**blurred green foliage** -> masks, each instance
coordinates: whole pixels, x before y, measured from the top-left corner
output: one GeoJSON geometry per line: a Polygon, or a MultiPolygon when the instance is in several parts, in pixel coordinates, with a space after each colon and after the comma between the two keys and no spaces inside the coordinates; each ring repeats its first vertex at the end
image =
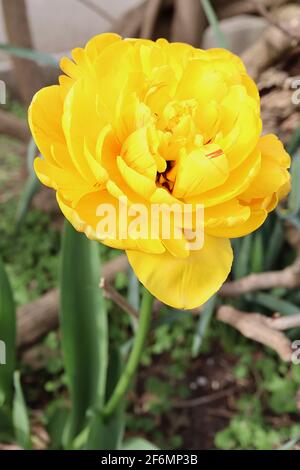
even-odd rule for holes
{"type": "Polygon", "coordinates": [[[16,234],[15,226],[16,200],[10,200],[5,205],[1,205],[0,210],[0,252],[7,269],[13,289],[17,306],[27,303],[57,285],[58,259],[58,255],[60,248],[60,235],[58,230],[51,227],[49,216],[39,210],[34,209],[29,212],[23,225],[16,234]]]}

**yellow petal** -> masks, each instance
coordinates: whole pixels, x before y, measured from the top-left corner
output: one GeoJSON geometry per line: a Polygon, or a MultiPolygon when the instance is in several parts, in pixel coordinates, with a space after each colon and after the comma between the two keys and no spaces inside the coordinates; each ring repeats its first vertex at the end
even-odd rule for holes
{"type": "Polygon", "coordinates": [[[97,114],[96,99],[93,90],[88,88],[88,85],[83,78],[74,84],[67,96],[64,104],[63,123],[63,127],[68,149],[74,165],[81,174],[84,179],[89,182],[96,182],[94,172],[91,168],[89,156],[85,151],[86,146],[92,154],[96,153],[96,146],[97,140],[103,128],[106,128],[106,122],[97,114]]]}
{"type": "Polygon", "coordinates": [[[178,85],[178,88],[176,94],[176,98],[180,100],[195,98],[198,100],[201,105],[205,105],[208,101],[213,100],[219,101],[226,95],[228,88],[221,73],[215,71],[207,61],[195,59],[188,64],[178,85]]]}
{"type": "Polygon", "coordinates": [[[214,59],[220,59],[230,63],[234,63],[237,69],[242,73],[246,71],[245,67],[241,59],[236,55],[226,49],[222,48],[212,48],[207,51],[207,53],[214,59]]]}
{"type": "Polygon", "coordinates": [[[182,71],[186,65],[188,61],[194,54],[195,49],[190,45],[183,43],[176,42],[170,43],[165,39],[158,39],[157,43],[161,48],[165,50],[167,59],[175,74],[177,81],[181,77],[182,71]]]}
{"type": "Polygon", "coordinates": [[[111,122],[113,122],[120,94],[127,83],[128,79],[127,71],[130,71],[129,63],[130,57],[130,52],[132,52],[132,46],[129,41],[116,41],[107,46],[103,51],[96,59],[94,65],[95,85],[98,92],[99,105],[101,114],[106,112],[106,118],[111,122]]]}
{"type": "Polygon", "coordinates": [[[157,167],[154,159],[150,151],[149,146],[147,140],[147,129],[148,128],[144,127],[139,129],[134,132],[127,138],[122,147],[121,154],[122,157],[128,166],[139,173],[155,181],[157,171],[157,167]]]}
{"type": "Polygon", "coordinates": [[[225,182],[228,177],[228,166],[226,156],[222,153],[216,158],[208,158],[207,153],[215,150],[216,146],[207,146],[203,149],[195,150],[185,157],[184,155],[179,161],[176,180],[173,190],[173,195],[178,198],[186,198],[196,196],[221,185],[225,182]]]}
{"type": "Polygon", "coordinates": [[[244,236],[258,229],[264,222],[267,216],[268,212],[264,209],[256,210],[251,207],[246,206],[242,209],[240,209],[240,215],[234,213],[226,218],[222,212],[220,212],[220,218],[215,225],[208,223],[205,228],[205,232],[211,235],[218,237],[222,237],[235,238],[244,236]]]}
{"type": "Polygon", "coordinates": [[[289,155],[285,150],[281,141],[273,134],[268,134],[261,137],[259,141],[258,145],[263,157],[268,157],[272,159],[279,164],[284,168],[289,168],[291,163],[291,159],[289,155]]]}
{"type": "Polygon", "coordinates": [[[206,208],[205,211],[205,230],[208,231],[211,235],[224,237],[224,235],[219,235],[219,230],[230,229],[238,225],[242,224],[249,219],[250,213],[251,212],[249,206],[245,205],[241,205],[237,199],[233,199],[226,202],[215,206],[206,208]]]}
{"type": "Polygon", "coordinates": [[[88,184],[77,172],[71,172],[55,166],[40,158],[36,158],[34,162],[34,168],[37,175],[41,182],[47,186],[60,191],[64,198],[72,202],[73,205],[76,205],[80,198],[84,195],[92,191],[93,191],[93,186],[88,184]]]}
{"type": "MultiPolygon", "coordinates": [[[[252,199],[266,198],[279,191],[283,188],[287,188],[290,179],[290,175],[287,170],[290,165],[290,157],[284,149],[283,145],[276,136],[271,134],[261,137],[257,146],[261,152],[261,166],[260,170],[252,182],[251,185],[240,197],[245,201],[249,201],[252,199]]],[[[286,193],[284,189],[282,193],[286,193]]]]}
{"type": "MultiPolygon", "coordinates": [[[[154,253],[159,254],[164,252],[165,248],[160,240],[155,238],[140,238],[136,239],[128,237],[123,238],[124,231],[119,221],[124,220],[120,214],[118,200],[112,196],[107,190],[101,190],[84,195],[76,205],[70,208],[70,204],[66,201],[61,192],[58,192],[57,198],[61,209],[64,214],[75,228],[77,230],[85,233],[90,239],[97,240],[108,246],[118,249],[130,249],[145,253],[154,253]],[[115,208],[116,219],[111,219],[114,225],[112,227],[113,231],[108,235],[100,232],[99,223],[106,215],[98,213],[104,203],[103,209],[105,213],[109,206],[109,211],[115,208]]],[[[129,226],[130,222],[128,217],[127,221],[129,226]]],[[[125,236],[128,234],[125,231],[125,236]]]]}
{"type": "Polygon", "coordinates": [[[44,158],[51,163],[55,164],[50,147],[55,143],[62,145],[66,145],[62,127],[62,121],[63,105],[58,85],[48,87],[44,88],[35,94],[29,108],[28,114],[30,129],[36,144],[44,158]]]}
{"type": "Polygon", "coordinates": [[[82,71],[71,59],[67,57],[63,57],[60,61],[60,67],[63,72],[70,78],[74,81],[75,80],[76,80],[82,76],[82,71]]]}
{"type": "Polygon", "coordinates": [[[153,120],[151,111],[147,105],[140,101],[136,93],[130,93],[130,84],[128,84],[120,95],[116,112],[116,115],[114,119],[114,127],[116,130],[119,141],[123,143],[129,136],[137,130],[150,124],[153,120]]]}
{"type": "Polygon", "coordinates": [[[128,260],[139,279],[148,290],[157,298],[168,305],[177,308],[191,309],[199,306],[206,302],[221,286],[226,279],[230,271],[233,258],[232,250],[229,240],[217,238],[206,235],[203,248],[198,251],[191,251],[189,257],[182,259],[175,258],[168,251],[161,255],[154,255],[144,254],[142,257],[139,252],[133,251],[127,251],[128,260]]]}
{"type": "Polygon", "coordinates": [[[104,34],[97,35],[90,39],[87,44],[85,48],[85,51],[91,61],[93,61],[103,52],[106,47],[113,43],[121,40],[121,38],[118,34],[112,33],[102,33],[104,34]]]}
{"type": "Polygon", "coordinates": [[[107,171],[103,168],[99,162],[99,160],[95,159],[93,155],[91,153],[85,140],[84,138],[84,149],[83,149],[86,160],[95,177],[97,180],[97,185],[104,183],[108,180],[108,176],[107,171]]]}
{"type": "MultiPolygon", "coordinates": [[[[209,207],[229,200],[239,195],[248,188],[260,169],[261,161],[261,155],[260,151],[256,149],[242,164],[230,173],[228,178],[223,185],[220,186],[205,193],[201,194],[201,202],[207,207],[209,207]]],[[[199,202],[199,196],[195,197],[186,198],[186,202],[193,203],[199,202]]]]}
{"type": "Polygon", "coordinates": [[[198,133],[203,136],[204,142],[209,142],[214,137],[218,127],[219,123],[219,104],[213,100],[208,102],[204,105],[197,108],[195,120],[197,128],[198,133]]]}
{"type": "Polygon", "coordinates": [[[176,204],[182,206],[183,206],[183,202],[177,199],[168,191],[164,188],[160,187],[158,187],[151,196],[149,201],[153,204],[164,204],[171,205],[176,204]]]}
{"type": "Polygon", "coordinates": [[[257,146],[262,127],[262,123],[257,110],[247,106],[242,106],[240,110],[234,125],[226,135],[216,138],[215,141],[223,150],[227,156],[230,169],[233,170],[239,166],[251,153],[257,146]]]}
{"type": "Polygon", "coordinates": [[[58,80],[60,85],[59,89],[61,97],[62,100],[64,101],[73,84],[74,84],[74,80],[71,78],[65,75],[60,75],[58,80]]]}
{"type": "Polygon", "coordinates": [[[125,181],[131,189],[144,198],[149,199],[154,192],[156,188],[155,182],[147,177],[139,173],[130,167],[126,164],[122,157],[118,156],[117,161],[118,168],[125,181]]]}
{"type": "MultiPolygon", "coordinates": [[[[95,36],[89,40],[85,48],[76,48],[72,50],[72,57],[74,61],[67,57],[63,57],[60,62],[60,67],[65,74],[71,79],[72,83],[80,78],[90,71],[90,63],[93,63],[98,57],[105,49],[107,47],[117,41],[121,41],[121,37],[116,34],[112,33],[105,33],[100,35],[95,36]]],[[[67,85],[66,81],[62,79],[63,86],[67,85]]]]}

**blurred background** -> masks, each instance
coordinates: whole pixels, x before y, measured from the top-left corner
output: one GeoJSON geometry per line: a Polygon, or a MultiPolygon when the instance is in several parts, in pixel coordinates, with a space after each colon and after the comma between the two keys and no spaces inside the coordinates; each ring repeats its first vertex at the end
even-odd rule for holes
{"type": "MultiPolygon", "coordinates": [[[[143,436],[162,449],[253,449],[300,448],[300,365],[291,360],[292,342],[300,339],[300,266],[300,152],[300,2],[284,0],[215,0],[210,2],[218,19],[216,23],[208,3],[197,0],[35,0],[1,0],[0,6],[0,253],[13,291],[17,315],[17,367],[20,371],[23,394],[23,413],[17,419],[22,421],[27,444],[37,449],[62,448],[61,429],[70,407],[67,378],[62,354],[58,315],[58,273],[63,218],[57,206],[54,193],[38,183],[31,167],[37,151],[30,137],[26,119],[28,106],[34,93],[43,86],[56,82],[59,73],[58,61],[74,47],[83,46],[91,36],[107,31],[115,31],[125,37],[165,38],[205,48],[215,47],[221,43],[242,57],[260,92],[264,132],[274,132],[283,140],[293,157],[291,194],[258,232],[234,241],[235,259],[230,281],[225,289],[200,311],[182,312],[157,304],[153,313],[153,323],[135,385],[129,394],[125,436],[143,436]],[[225,301],[241,312],[262,314],[253,323],[243,316],[243,325],[235,318],[229,321],[220,314],[220,307],[225,301]],[[285,318],[284,333],[269,325],[265,331],[264,318],[285,318]]],[[[106,300],[109,318],[111,344],[120,346],[125,359],[134,327],[131,317],[123,312],[116,293],[121,294],[133,308],[138,307],[139,295],[137,282],[120,253],[99,245],[105,277],[110,282],[106,300]]],[[[19,448],[20,440],[9,436],[3,419],[0,425],[0,448],[19,448]]]]}

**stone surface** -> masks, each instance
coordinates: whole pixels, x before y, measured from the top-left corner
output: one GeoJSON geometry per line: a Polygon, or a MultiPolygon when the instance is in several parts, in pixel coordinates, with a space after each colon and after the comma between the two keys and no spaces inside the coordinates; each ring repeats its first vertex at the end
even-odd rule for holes
{"type": "MultiPolygon", "coordinates": [[[[220,21],[220,26],[223,33],[226,38],[230,50],[239,55],[251,45],[255,41],[260,37],[267,27],[268,24],[265,19],[249,15],[240,15],[220,21]]],[[[212,28],[208,27],[205,32],[203,38],[202,47],[206,49],[218,46],[213,32],[212,28]]]]}

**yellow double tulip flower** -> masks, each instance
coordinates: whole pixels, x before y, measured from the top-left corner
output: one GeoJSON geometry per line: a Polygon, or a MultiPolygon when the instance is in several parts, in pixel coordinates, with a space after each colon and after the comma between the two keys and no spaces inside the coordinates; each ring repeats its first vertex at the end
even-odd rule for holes
{"type": "Polygon", "coordinates": [[[221,49],[201,50],[182,43],[170,43],[163,39],[156,41],[133,39],[124,40],[117,35],[108,33],[91,38],[84,49],[78,48],[72,51],[73,60],[64,57],[61,62],[62,74],[57,85],[44,88],[35,95],[29,110],[29,120],[32,134],[43,157],[35,159],[35,169],[40,181],[56,191],[58,204],[65,216],[77,230],[112,247],[126,250],[129,261],[137,276],[153,295],[165,303],[178,308],[191,308],[201,305],[218,290],[230,272],[233,256],[229,239],[246,235],[258,228],[289,189],[289,174],[290,158],[275,135],[262,135],[259,95],[255,84],[248,75],[241,60],[230,52],[221,49]],[[118,208],[118,199],[125,196],[130,204],[139,203],[148,207],[155,204],[204,205],[204,245],[198,250],[190,250],[184,239],[185,227],[177,227],[183,237],[163,237],[143,239],[103,236],[97,231],[99,204],[106,203],[118,208]]]}

